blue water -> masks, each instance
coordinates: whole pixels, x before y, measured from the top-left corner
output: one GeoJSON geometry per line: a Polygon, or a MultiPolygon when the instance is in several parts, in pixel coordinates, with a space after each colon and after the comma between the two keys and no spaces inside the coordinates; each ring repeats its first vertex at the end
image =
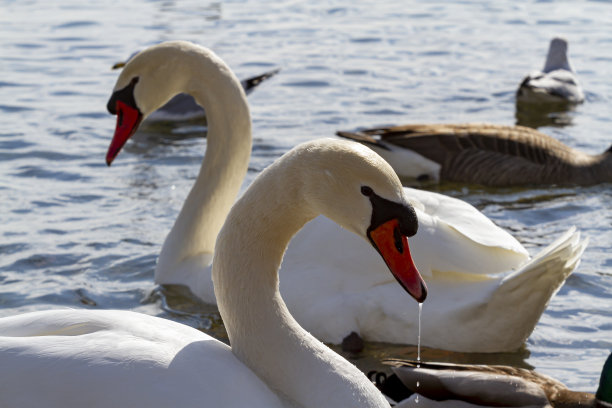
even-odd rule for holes
{"type": "MultiPolygon", "coordinates": [[[[455,1],[442,2],[318,1],[265,2],[251,0],[222,2],[133,0],[110,2],[20,0],[0,2],[0,284],[0,316],[53,307],[115,308],[136,310],[177,320],[225,338],[219,317],[214,308],[199,304],[180,291],[158,289],[153,283],[153,270],[158,251],[197,173],[205,148],[201,123],[144,127],[108,169],[103,161],[115,124],[105,107],[117,74],[110,67],[139,49],[166,39],[191,40],[215,50],[242,78],[280,66],[282,72],[249,96],[254,124],[254,148],[246,187],[256,174],[296,143],[329,135],[340,129],[415,122],[470,122],[515,123],[514,91],[525,73],[542,67],[549,40],[556,34],[569,39],[571,60],[586,90],[587,102],[539,129],[585,152],[596,153],[609,147],[611,125],[612,3],[601,1],[517,1],[513,2],[455,1]]],[[[583,188],[485,189],[448,185],[432,188],[471,202],[506,229],[510,229],[533,254],[573,224],[591,241],[579,267],[553,299],[532,336],[519,352],[497,355],[463,355],[423,349],[423,358],[514,364],[533,367],[577,389],[595,391],[602,363],[612,347],[612,190],[610,184],[583,188]]],[[[373,344],[355,362],[365,369],[378,367],[378,358],[386,356],[416,357],[416,347],[373,344]]]]}

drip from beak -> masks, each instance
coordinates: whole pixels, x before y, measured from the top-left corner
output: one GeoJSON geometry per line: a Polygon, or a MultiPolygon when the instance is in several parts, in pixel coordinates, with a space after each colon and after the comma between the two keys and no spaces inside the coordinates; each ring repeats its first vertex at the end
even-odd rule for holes
{"type": "Polygon", "coordinates": [[[373,245],[382,256],[391,272],[400,284],[417,302],[421,303],[427,298],[427,287],[419,272],[413,262],[409,249],[407,237],[400,233],[400,228],[398,219],[393,219],[382,224],[376,228],[368,231],[368,237],[373,245]]]}
{"type": "Polygon", "coordinates": [[[130,106],[119,100],[116,103],[117,120],[115,132],[112,140],[107,152],[106,159],[106,163],[110,166],[112,162],[128,139],[136,132],[143,116],[138,109],[130,106]]]}

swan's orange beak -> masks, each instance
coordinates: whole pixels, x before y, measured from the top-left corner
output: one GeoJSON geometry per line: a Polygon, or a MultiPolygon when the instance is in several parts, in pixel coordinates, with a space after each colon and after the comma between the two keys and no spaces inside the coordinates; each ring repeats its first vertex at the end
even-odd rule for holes
{"type": "Polygon", "coordinates": [[[142,119],[142,115],[138,109],[130,106],[119,100],[117,100],[116,105],[117,119],[115,132],[112,140],[107,152],[106,159],[106,163],[110,166],[112,162],[128,139],[135,133],[142,119]]]}
{"type": "Polygon", "coordinates": [[[408,244],[408,238],[400,233],[399,222],[397,219],[392,219],[372,230],[368,232],[369,238],[385,261],[388,267],[396,279],[405,290],[421,304],[427,297],[427,287],[415,265],[411,256],[408,244]]]}

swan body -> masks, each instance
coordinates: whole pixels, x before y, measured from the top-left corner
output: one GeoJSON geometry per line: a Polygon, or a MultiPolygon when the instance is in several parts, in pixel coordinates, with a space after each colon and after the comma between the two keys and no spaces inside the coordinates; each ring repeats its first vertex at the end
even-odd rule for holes
{"type": "MultiPolygon", "coordinates": [[[[460,200],[434,193],[403,188],[415,210],[421,227],[418,235],[411,239],[415,261],[428,283],[435,286],[423,311],[423,345],[459,351],[509,351],[519,348],[533,329],[550,298],[577,265],[585,245],[573,229],[531,260],[522,245],[472,206],[460,200]],[[447,328],[454,336],[437,334],[438,326],[447,328]],[[511,309],[507,305],[518,298],[529,298],[511,309]]],[[[250,121],[243,92],[225,92],[229,84],[217,78],[196,80],[203,72],[202,61],[183,44],[168,51],[160,49],[155,57],[148,54],[138,58],[137,64],[128,63],[118,79],[109,107],[125,102],[122,122],[118,126],[106,160],[111,163],[122,145],[136,129],[140,120],[178,92],[191,92],[207,110],[209,125],[206,153],[198,177],[162,247],[155,272],[156,284],[185,284],[196,296],[209,303],[217,303],[211,276],[211,262],[216,238],[236,196],[246,171],[251,147],[250,121]],[[170,77],[164,84],[180,79],[199,87],[191,90],[177,84],[161,94],[153,79],[170,77]],[[156,62],[155,58],[168,60],[167,52],[180,62],[180,73],[170,65],[165,73],[158,72],[166,66],[156,62]],[[214,106],[209,110],[207,97],[214,106]],[[236,118],[244,119],[237,127],[236,118]]],[[[304,226],[289,244],[280,272],[280,288],[288,308],[304,328],[323,341],[337,343],[353,331],[366,339],[399,343],[415,343],[416,337],[409,335],[417,323],[417,308],[411,306],[388,273],[384,262],[372,259],[374,252],[369,246],[321,215],[304,226]]]]}
{"type": "Polygon", "coordinates": [[[298,325],[287,309],[278,289],[278,269],[289,240],[306,222],[322,213],[373,246],[382,257],[396,280],[420,303],[427,297],[426,287],[411,259],[407,238],[417,233],[418,221],[395,173],[378,155],[358,144],[327,139],[299,145],[261,173],[232,209],[218,236],[212,275],[220,312],[230,340],[231,348],[194,329],[159,318],[125,311],[65,310],[38,312],[0,319],[0,363],[4,376],[0,382],[0,405],[10,407],[108,407],[112,406],[147,407],[330,407],[389,407],[387,400],[359,369],[338,355],[298,325]]]}
{"type": "Polygon", "coordinates": [[[338,131],[339,136],[366,144],[387,160],[401,177],[423,180],[464,182],[499,187],[505,186],[547,184],[586,185],[612,181],[612,148],[598,155],[592,155],[576,150],[547,135],[527,127],[472,123],[474,124],[418,124],[368,129],[355,132],[338,131]]]}
{"type": "Polygon", "coordinates": [[[168,320],[128,311],[94,310],[52,310],[29,313],[0,319],[0,364],[3,369],[0,384],[0,406],[25,408],[34,407],[171,407],[247,407],[284,407],[282,403],[269,387],[239,361],[228,346],[197,330],[168,320]]]}
{"type": "MultiPolygon", "coordinates": [[[[426,198],[438,197],[449,214],[454,211],[457,217],[431,212],[435,206],[424,207],[418,200],[424,191],[404,188],[415,208],[420,226],[419,232],[410,242],[414,260],[429,288],[428,300],[422,311],[421,344],[428,347],[467,352],[488,352],[513,351],[519,348],[532,332],[549,301],[578,264],[587,243],[573,227],[530,260],[524,247],[467,203],[438,194],[426,198]]],[[[369,247],[325,217],[319,216],[304,226],[291,242],[285,254],[280,272],[280,289],[289,309],[298,322],[316,337],[330,343],[338,344],[350,333],[355,332],[367,340],[416,345],[416,332],[418,328],[418,309],[410,306],[392,278],[385,274],[385,263],[379,261],[369,247]]],[[[209,266],[200,265],[198,270],[188,275],[192,279],[167,282],[184,284],[206,303],[216,303],[209,266]]]]}
{"type": "Polygon", "coordinates": [[[576,75],[570,64],[567,54],[568,45],[566,40],[562,38],[553,38],[550,43],[549,49],[544,67],[541,71],[534,72],[525,77],[519,86],[516,95],[517,102],[522,103],[538,103],[542,104],[551,103],[582,103],[584,100],[584,93],[576,75]]]}
{"type": "MultiPolygon", "coordinates": [[[[597,394],[569,390],[564,384],[548,376],[530,370],[508,366],[496,366],[422,362],[399,360],[387,360],[407,391],[419,393],[418,402],[416,394],[395,406],[404,408],[413,407],[462,407],[469,408],[498,406],[564,408],[604,407],[612,404],[612,354],[606,361],[603,367],[597,394]]],[[[394,390],[398,397],[400,392],[394,390]]]]}
{"type": "MultiPolygon", "coordinates": [[[[429,290],[428,300],[422,307],[421,346],[463,352],[492,352],[515,351],[525,342],[535,327],[550,300],[578,264],[586,245],[573,228],[564,233],[532,259],[526,258],[508,271],[491,274],[478,273],[496,269],[495,253],[502,264],[517,254],[498,246],[485,246],[471,240],[469,236],[458,234],[462,242],[444,245],[435,238],[448,238],[429,228],[417,210],[420,226],[419,233],[410,241],[415,263],[423,275],[429,290]],[[456,265],[448,264],[453,255],[460,253],[462,248],[462,259],[456,265]],[[439,259],[435,254],[446,254],[449,259],[439,259]],[[432,249],[432,243],[441,245],[432,249]]],[[[393,281],[384,276],[384,265],[371,259],[370,248],[352,239],[347,232],[336,228],[326,218],[318,218],[304,228],[289,246],[280,273],[280,287],[289,308],[299,322],[318,338],[337,345],[348,333],[355,332],[368,340],[404,344],[417,344],[418,308],[409,305],[394,286],[393,281]],[[323,237],[314,247],[316,255],[307,255],[298,244],[316,233],[323,237]],[[356,278],[347,282],[348,273],[359,274],[356,278]],[[323,284],[312,276],[326,276],[323,284]]]]}

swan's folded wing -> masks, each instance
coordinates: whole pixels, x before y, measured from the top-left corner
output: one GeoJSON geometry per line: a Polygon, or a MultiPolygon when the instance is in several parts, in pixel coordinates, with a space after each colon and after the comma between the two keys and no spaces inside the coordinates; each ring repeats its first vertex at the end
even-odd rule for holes
{"type": "Polygon", "coordinates": [[[541,251],[517,271],[505,277],[497,292],[496,301],[506,303],[498,307],[507,307],[520,301],[538,316],[542,313],[548,302],[542,303],[534,296],[525,296],[525,292],[522,287],[529,286],[531,290],[546,294],[542,299],[550,299],[559,289],[573,270],[579,265],[581,257],[588,243],[588,238],[581,240],[581,234],[572,227],[541,251]]]}
{"type": "Polygon", "coordinates": [[[496,225],[482,213],[468,203],[458,199],[435,193],[412,189],[407,194],[415,207],[419,221],[419,231],[411,240],[415,262],[419,267],[424,266],[420,272],[429,276],[433,272],[449,272],[465,274],[488,275],[510,271],[518,268],[530,258],[526,250],[511,234],[496,225]]]}
{"type": "Polygon", "coordinates": [[[214,407],[238,406],[243,407],[277,407],[284,406],[264,382],[235,356],[228,346],[196,329],[165,319],[127,311],[77,309],[35,312],[0,319],[0,407],[170,407],[201,407],[203,401],[214,407]]]}
{"type": "Polygon", "coordinates": [[[423,204],[422,208],[424,212],[456,230],[469,239],[484,246],[491,247],[496,247],[522,254],[528,255],[524,247],[510,234],[496,225],[486,216],[470,204],[462,200],[441,194],[414,189],[410,189],[409,197],[414,197],[423,204]]]}

